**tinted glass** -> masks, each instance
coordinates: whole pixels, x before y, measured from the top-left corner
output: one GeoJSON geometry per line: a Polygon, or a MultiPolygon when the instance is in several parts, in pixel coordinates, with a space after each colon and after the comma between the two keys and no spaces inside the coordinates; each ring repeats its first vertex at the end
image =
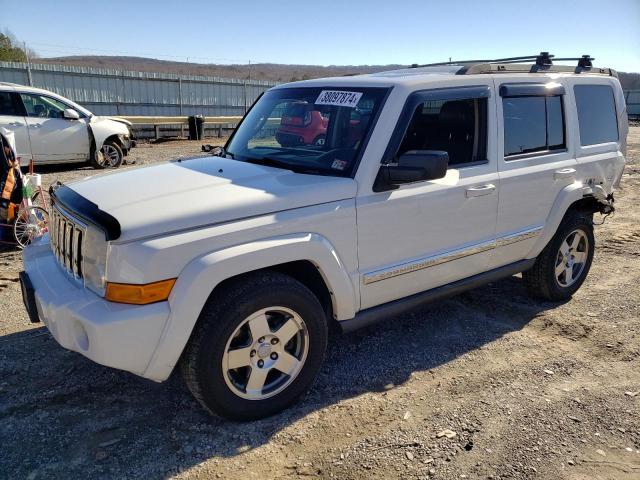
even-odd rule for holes
{"type": "Polygon", "coordinates": [[[581,145],[590,145],[608,142],[614,142],[618,140],[618,132],[617,119],[613,91],[612,87],[605,85],[575,85],[574,90],[578,115],[580,133],[581,145]]]}
{"type": "Polygon", "coordinates": [[[541,150],[546,150],[546,128],[545,97],[512,97],[503,99],[504,130],[505,156],[541,150]]]}
{"type": "Polygon", "coordinates": [[[63,112],[68,106],[57,100],[46,96],[34,94],[21,94],[21,97],[29,117],[54,118],[63,118],[63,112]]]}
{"type": "Polygon", "coordinates": [[[433,150],[446,151],[449,156],[449,165],[456,166],[486,160],[487,116],[487,99],[482,99],[426,101],[417,107],[398,152],[398,156],[410,150],[433,150]]]}
{"type": "Polygon", "coordinates": [[[12,98],[12,94],[9,92],[0,92],[0,115],[15,116],[23,116],[18,110],[12,98]]]}
{"type": "Polygon", "coordinates": [[[564,133],[563,118],[562,97],[558,96],[554,96],[552,97],[546,97],[547,109],[547,127],[548,145],[549,149],[559,148],[563,148],[565,144],[564,133]]]}

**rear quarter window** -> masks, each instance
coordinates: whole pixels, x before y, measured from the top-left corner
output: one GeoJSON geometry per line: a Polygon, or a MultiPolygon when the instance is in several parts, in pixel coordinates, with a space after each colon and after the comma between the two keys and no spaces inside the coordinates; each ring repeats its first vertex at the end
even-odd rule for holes
{"type": "Polygon", "coordinates": [[[578,116],[581,146],[586,146],[610,142],[617,142],[619,137],[616,110],[613,90],[611,86],[607,85],[574,85],[574,91],[578,116]]]}

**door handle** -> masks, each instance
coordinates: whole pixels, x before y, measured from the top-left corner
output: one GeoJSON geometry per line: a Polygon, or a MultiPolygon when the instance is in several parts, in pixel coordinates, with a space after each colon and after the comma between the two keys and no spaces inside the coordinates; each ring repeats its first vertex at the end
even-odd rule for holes
{"type": "Polygon", "coordinates": [[[560,169],[555,171],[554,174],[554,180],[564,179],[569,178],[573,178],[575,177],[576,169],[572,168],[563,168],[565,169],[560,169]]]}
{"type": "Polygon", "coordinates": [[[492,194],[496,189],[495,185],[491,184],[487,184],[483,185],[475,186],[466,189],[466,198],[477,197],[492,194]]]}
{"type": "Polygon", "coordinates": [[[39,124],[35,123],[37,124],[31,124],[29,127],[34,129],[39,128],[43,127],[41,126],[43,125],[39,124]]]}
{"type": "Polygon", "coordinates": [[[18,121],[14,122],[11,122],[7,125],[14,126],[23,126],[24,124],[20,122],[16,122],[18,121]]]}

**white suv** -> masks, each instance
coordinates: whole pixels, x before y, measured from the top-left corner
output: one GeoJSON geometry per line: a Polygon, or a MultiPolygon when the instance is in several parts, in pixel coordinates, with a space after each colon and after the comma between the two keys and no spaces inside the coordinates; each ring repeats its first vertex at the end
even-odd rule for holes
{"type": "Polygon", "coordinates": [[[286,407],[309,388],[323,361],[329,325],[334,322],[346,332],[385,319],[416,305],[521,272],[532,294],[550,300],[568,299],[584,282],[594,254],[593,214],[613,211],[613,191],[623,173],[627,124],[623,94],[614,70],[593,68],[582,59],[578,68],[555,66],[543,55],[532,65],[505,63],[431,66],[367,75],[296,82],[272,88],[256,102],[218,156],[175,161],[52,187],[51,234],[24,251],[23,294],[31,320],[43,321],[60,344],[95,361],[157,381],[166,380],[179,362],[192,394],[210,411],[237,420],[263,417],[286,407]],[[325,142],[278,142],[276,135],[283,125],[307,128],[312,112],[318,112],[326,122],[325,142]]]}
{"type": "Polygon", "coordinates": [[[131,146],[131,132],[129,122],[94,115],[89,111],[68,99],[48,91],[16,84],[0,83],[0,126],[14,132],[15,136],[17,155],[21,158],[23,167],[33,158],[35,164],[47,164],[88,161],[95,168],[113,168],[121,165],[131,146]]]}

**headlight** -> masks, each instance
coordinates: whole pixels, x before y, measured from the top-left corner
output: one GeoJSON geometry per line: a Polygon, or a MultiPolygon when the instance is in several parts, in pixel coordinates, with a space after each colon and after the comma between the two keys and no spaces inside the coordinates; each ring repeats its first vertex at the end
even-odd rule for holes
{"type": "Polygon", "coordinates": [[[105,296],[105,285],[108,243],[106,240],[104,232],[96,227],[92,226],[88,226],[83,244],[83,274],[86,287],[95,293],[101,296],[105,296]]]}

